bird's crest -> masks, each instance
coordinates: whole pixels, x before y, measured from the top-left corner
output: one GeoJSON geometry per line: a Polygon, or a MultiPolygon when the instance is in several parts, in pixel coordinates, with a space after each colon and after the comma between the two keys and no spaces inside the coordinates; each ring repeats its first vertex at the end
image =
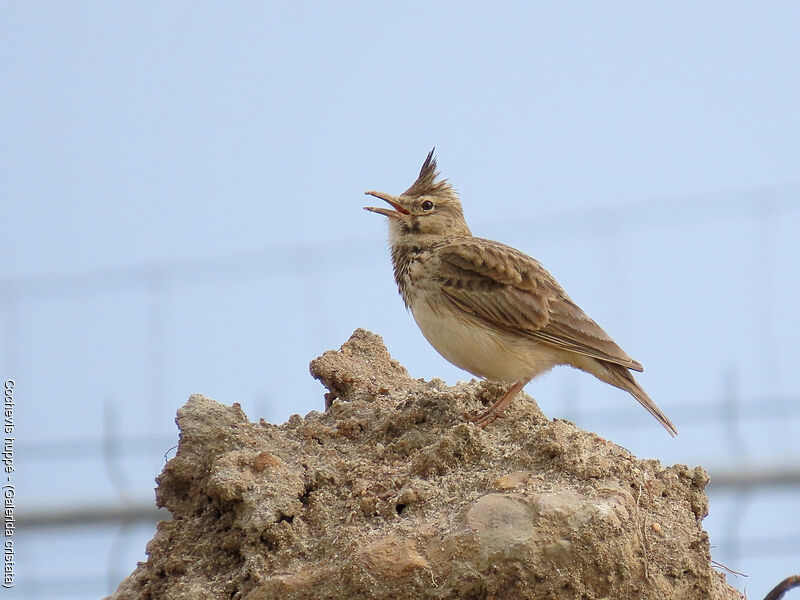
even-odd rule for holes
{"type": "Polygon", "coordinates": [[[438,173],[436,159],[434,155],[435,147],[429,153],[421,168],[418,178],[402,195],[405,196],[417,197],[425,195],[454,195],[455,193],[450,183],[445,179],[437,181],[438,173]]]}

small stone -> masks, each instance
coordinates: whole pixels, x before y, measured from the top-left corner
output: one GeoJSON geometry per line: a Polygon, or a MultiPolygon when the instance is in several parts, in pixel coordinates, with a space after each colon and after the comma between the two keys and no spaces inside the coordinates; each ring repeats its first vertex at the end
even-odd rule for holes
{"type": "Polygon", "coordinates": [[[263,471],[269,467],[276,467],[281,464],[280,460],[273,455],[267,452],[261,452],[254,458],[252,465],[252,470],[259,472],[263,471]]]}
{"type": "Polygon", "coordinates": [[[652,522],[651,524],[651,528],[653,532],[659,535],[662,535],[663,531],[661,525],[657,522],[652,522]]]}
{"type": "Polygon", "coordinates": [[[425,558],[417,552],[415,543],[410,538],[404,541],[394,535],[388,535],[367,546],[361,554],[362,559],[367,566],[376,571],[381,575],[394,577],[403,575],[416,568],[428,568],[429,564],[425,558]]]}
{"type": "Polygon", "coordinates": [[[517,471],[501,476],[492,483],[496,487],[503,490],[512,489],[516,487],[526,480],[530,474],[530,471],[517,471]]]}
{"type": "Polygon", "coordinates": [[[530,537],[530,531],[532,527],[532,509],[528,500],[524,497],[508,494],[490,493],[479,498],[469,509],[467,513],[467,524],[471,529],[481,532],[506,532],[516,538],[524,539],[530,537]]]}

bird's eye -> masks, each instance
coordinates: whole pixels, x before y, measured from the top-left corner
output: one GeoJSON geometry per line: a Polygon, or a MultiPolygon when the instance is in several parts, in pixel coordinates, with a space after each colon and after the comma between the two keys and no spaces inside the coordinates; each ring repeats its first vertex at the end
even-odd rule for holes
{"type": "Polygon", "coordinates": [[[429,200],[425,200],[421,205],[422,210],[427,211],[433,210],[434,204],[432,201],[429,200]]]}

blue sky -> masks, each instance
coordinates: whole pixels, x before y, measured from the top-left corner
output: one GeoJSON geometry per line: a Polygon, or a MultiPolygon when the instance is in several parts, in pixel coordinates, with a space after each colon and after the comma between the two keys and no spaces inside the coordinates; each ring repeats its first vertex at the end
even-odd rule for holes
{"type": "MultiPolygon", "coordinates": [[[[507,242],[541,259],[575,299],[648,369],[639,380],[682,431],[674,442],[628,397],[567,368],[527,386],[549,416],[567,416],[641,455],[708,466],[800,461],[795,420],[745,422],[740,445],[721,424],[703,426],[705,405],[733,394],[741,399],[743,418],[751,418],[765,398],[795,398],[800,289],[797,273],[800,142],[800,44],[797,40],[800,5],[793,3],[506,3],[491,7],[461,3],[115,3],[3,2],[1,7],[0,200],[4,233],[0,277],[0,376],[16,378],[21,453],[62,441],[97,440],[110,418],[120,436],[159,435],[165,447],[131,457],[123,465],[126,494],[147,501],[164,451],[175,437],[174,413],[190,393],[202,392],[224,403],[240,402],[251,417],[277,420],[322,407],[322,387],[308,376],[307,361],[340,344],[360,325],[383,335],[390,350],[417,377],[467,378],[430,349],[403,308],[392,281],[383,220],[362,210],[366,188],[398,193],[409,186],[430,147],[436,146],[440,168],[459,190],[473,233],[507,242]],[[603,414],[624,415],[623,427],[603,414]]],[[[32,507],[118,498],[100,459],[60,457],[23,460],[19,501],[32,507]]],[[[757,497],[742,519],[743,534],[778,531],[799,497],[795,494],[757,497]]],[[[729,566],[752,575],[743,585],[757,598],[797,563],[797,554],[782,558],[741,555],[729,566]]],[[[708,529],[722,537],[737,513],[726,498],[713,499],[708,529]]],[[[119,560],[121,572],[132,570],[150,533],[142,532],[119,560]]],[[[60,571],[103,578],[104,566],[77,560],[60,571]]],[[[19,569],[31,577],[41,575],[38,559],[23,546],[19,569]]],[[[108,554],[105,538],[92,541],[89,552],[108,554]]]]}

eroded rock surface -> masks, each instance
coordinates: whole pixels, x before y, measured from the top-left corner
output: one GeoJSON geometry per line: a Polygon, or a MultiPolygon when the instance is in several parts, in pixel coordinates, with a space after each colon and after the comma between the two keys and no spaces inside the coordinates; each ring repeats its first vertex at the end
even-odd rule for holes
{"type": "Polygon", "coordinates": [[[110,598],[119,599],[417,599],[733,599],[741,598],[710,565],[709,542],[700,522],[707,512],[706,472],[679,465],[663,468],[657,461],[637,459],[621,447],[563,421],[546,419],[529,397],[516,400],[505,417],[484,430],[462,421],[463,412],[479,410],[503,391],[496,386],[478,381],[449,387],[440,381],[415,380],[388,354],[379,336],[358,329],[339,351],[329,351],[311,363],[311,373],[327,386],[326,412],[291,417],[286,424],[250,423],[238,406],[228,407],[195,395],[179,410],[180,448],[158,479],[157,503],[170,509],[174,519],[161,523],[147,549],[148,556],[110,598]]]}

